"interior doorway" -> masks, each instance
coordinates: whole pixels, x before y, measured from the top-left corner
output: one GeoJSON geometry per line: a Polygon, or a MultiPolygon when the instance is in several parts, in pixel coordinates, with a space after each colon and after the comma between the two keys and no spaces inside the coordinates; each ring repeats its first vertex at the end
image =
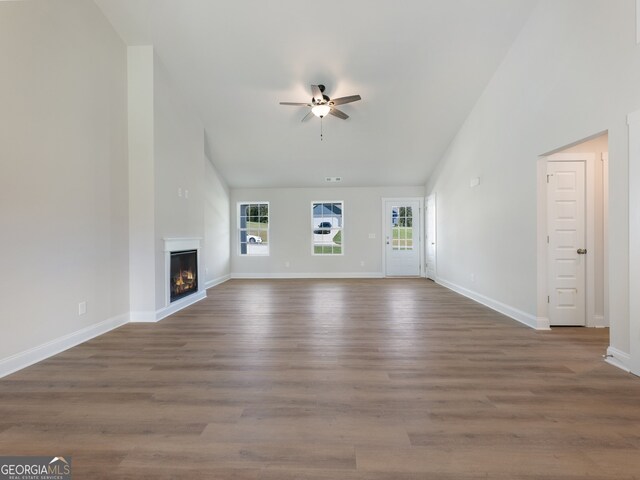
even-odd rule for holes
{"type": "Polygon", "coordinates": [[[608,195],[607,186],[608,160],[608,135],[604,133],[542,156],[538,162],[538,324],[540,329],[552,326],[567,326],[608,327],[607,252],[608,195]]]}

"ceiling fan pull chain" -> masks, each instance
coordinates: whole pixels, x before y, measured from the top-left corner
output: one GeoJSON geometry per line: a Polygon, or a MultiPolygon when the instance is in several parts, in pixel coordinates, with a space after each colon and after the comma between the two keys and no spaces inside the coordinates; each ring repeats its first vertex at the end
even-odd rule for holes
{"type": "Polygon", "coordinates": [[[320,118],[321,122],[321,141],[323,141],[323,119],[322,117],[320,118]]]}

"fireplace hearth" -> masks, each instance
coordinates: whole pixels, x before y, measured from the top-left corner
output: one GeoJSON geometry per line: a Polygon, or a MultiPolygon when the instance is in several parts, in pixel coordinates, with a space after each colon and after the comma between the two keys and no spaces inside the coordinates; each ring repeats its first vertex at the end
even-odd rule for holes
{"type": "Polygon", "coordinates": [[[170,285],[170,302],[173,302],[181,298],[185,297],[198,291],[197,260],[197,250],[189,250],[187,251],[178,251],[170,253],[170,275],[169,279],[170,285]]]}

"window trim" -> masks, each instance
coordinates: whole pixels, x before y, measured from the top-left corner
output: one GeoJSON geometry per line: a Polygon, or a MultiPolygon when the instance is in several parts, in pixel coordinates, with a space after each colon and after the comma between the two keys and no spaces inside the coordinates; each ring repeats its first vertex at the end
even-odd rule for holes
{"type": "Polygon", "coordinates": [[[237,232],[236,237],[236,244],[237,256],[242,257],[268,257],[271,253],[271,237],[270,233],[271,217],[270,201],[238,201],[236,208],[236,228],[237,232]],[[268,216],[267,214],[268,221],[266,230],[268,242],[267,243],[268,249],[267,253],[254,254],[242,253],[242,246],[241,237],[242,231],[247,231],[246,226],[244,229],[240,226],[241,220],[241,205],[267,205],[268,216]]]}
{"type": "Polygon", "coordinates": [[[311,237],[311,252],[312,256],[325,257],[344,256],[345,252],[344,234],[345,222],[345,217],[344,213],[345,205],[345,200],[321,200],[317,201],[311,201],[310,206],[310,215],[311,237]],[[342,211],[341,216],[342,225],[340,228],[342,240],[340,253],[316,253],[315,250],[314,235],[313,230],[316,228],[314,224],[314,214],[313,216],[314,205],[319,204],[337,204],[337,203],[341,204],[342,211]]]}

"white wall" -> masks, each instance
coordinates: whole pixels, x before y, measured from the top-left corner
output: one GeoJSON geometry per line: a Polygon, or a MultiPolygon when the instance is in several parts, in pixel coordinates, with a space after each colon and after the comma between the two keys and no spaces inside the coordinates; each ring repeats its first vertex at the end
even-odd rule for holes
{"type": "Polygon", "coordinates": [[[156,311],[166,306],[166,287],[168,279],[165,266],[164,238],[199,238],[204,240],[204,206],[205,202],[204,187],[205,164],[204,145],[204,128],[199,118],[184,101],[178,91],[174,88],[160,59],[156,55],[154,63],[153,91],[154,95],[154,145],[155,189],[155,250],[156,266],[155,270],[156,302],[156,311]]]}
{"type": "Polygon", "coordinates": [[[200,238],[200,274],[204,277],[199,290],[229,277],[229,194],[227,186],[205,155],[205,139],[203,126],[198,116],[174,87],[168,74],[151,46],[130,46],[129,50],[129,135],[131,209],[132,321],[154,321],[165,315],[168,300],[166,296],[168,278],[165,263],[165,238],[200,238]]]}
{"type": "Polygon", "coordinates": [[[230,197],[229,188],[210,160],[206,158],[205,162],[204,193],[205,200],[204,211],[204,225],[205,233],[204,246],[205,268],[205,279],[207,287],[217,284],[229,278],[230,272],[230,197]]]}
{"type": "Polygon", "coordinates": [[[154,148],[154,52],[152,46],[134,46],[127,48],[128,110],[129,197],[129,264],[130,306],[132,317],[138,319],[155,311],[155,291],[147,286],[155,284],[156,273],[155,256],[155,171],[154,148]]]}
{"type": "Polygon", "coordinates": [[[536,163],[538,156],[599,132],[609,131],[609,176],[610,180],[609,257],[611,345],[620,351],[629,352],[628,237],[628,157],[626,115],[640,106],[640,51],[635,39],[635,2],[628,0],[553,1],[543,0],[539,4],[427,184],[427,191],[438,193],[438,276],[531,315],[536,315],[536,163]],[[469,178],[481,177],[481,186],[469,189],[469,178]],[[469,273],[475,273],[476,282],[471,282],[469,273]]]}
{"type": "Polygon", "coordinates": [[[340,276],[381,276],[383,271],[382,260],[382,197],[424,197],[424,187],[390,187],[346,188],[291,188],[269,189],[231,189],[231,271],[233,277],[340,276]],[[238,252],[237,203],[248,201],[270,201],[270,256],[240,256],[238,252]],[[331,256],[312,255],[311,205],[312,201],[344,201],[343,255],[331,256]],[[375,233],[375,239],[369,239],[369,233],[375,233]],[[289,261],[289,267],[284,266],[289,261]]]}
{"type": "Polygon", "coordinates": [[[0,377],[129,321],[131,316],[152,320],[164,305],[165,283],[163,237],[202,237],[202,264],[206,267],[204,283],[213,284],[229,277],[229,192],[225,183],[204,155],[204,132],[200,120],[182,100],[150,47],[126,47],[93,2],[78,0],[42,1],[0,3],[0,158],[3,164],[0,179],[0,209],[2,221],[0,260],[4,273],[0,278],[0,377]],[[86,301],[87,313],[79,316],[78,303],[86,301]]]}
{"type": "Polygon", "coordinates": [[[128,283],[128,234],[126,52],[124,45],[95,5],[82,0],[0,2],[0,158],[2,169],[0,176],[0,206],[1,228],[0,263],[3,272],[0,276],[0,375],[125,322],[129,308],[128,283]],[[78,315],[78,303],[87,301],[87,314],[78,315]]]}

